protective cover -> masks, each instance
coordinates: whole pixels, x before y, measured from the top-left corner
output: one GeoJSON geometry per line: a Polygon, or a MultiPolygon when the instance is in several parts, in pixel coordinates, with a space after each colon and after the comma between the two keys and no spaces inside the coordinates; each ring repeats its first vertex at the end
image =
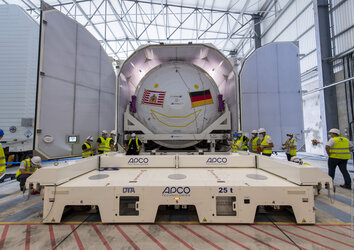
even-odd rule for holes
{"type": "MultiPolygon", "coordinates": [[[[124,63],[118,76],[118,94],[117,119],[118,129],[121,134],[124,130],[123,125],[123,115],[129,102],[137,89],[151,73],[159,67],[163,69],[165,65],[173,63],[193,65],[203,70],[207,76],[215,83],[226,104],[231,112],[232,126],[232,130],[235,131],[238,129],[238,104],[236,92],[237,77],[229,60],[212,45],[208,44],[166,44],[164,45],[149,45],[138,48],[124,63]]],[[[194,80],[189,82],[193,89],[193,85],[202,80],[197,81],[194,80]]],[[[163,81],[157,83],[161,87],[163,81]]],[[[160,131],[158,132],[167,133],[169,131],[160,131]]],[[[137,108],[141,107],[140,103],[137,108]]],[[[217,100],[215,96],[215,104],[217,100]]],[[[141,103],[141,99],[137,100],[141,103]]],[[[171,73],[171,77],[174,77],[171,73]]]]}
{"type": "Polygon", "coordinates": [[[64,157],[81,154],[81,146],[89,135],[94,136],[94,141],[103,129],[110,131],[115,128],[115,75],[111,60],[99,43],[85,28],[73,20],[54,9],[47,9],[42,12],[40,57],[37,104],[36,119],[35,151],[46,158],[64,157]],[[68,143],[68,135],[78,136],[76,143],[68,143]]]}
{"type": "Polygon", "coordinates": [[[300,70],[297,45],[291,42],[281,42],[266,45],[258,49],[248,57],[244,64],[240,73],[242,127],[243,131],[250,133],[253,129],[265,128],[268,135],[270,135],[274,144],[273,151],[280,151],[283,143],[287,140],[286,133],[293,133],[297,140],[297,148],[299,149],[304,145],[303,136],[303,116],[301,92],[300,70]]]}

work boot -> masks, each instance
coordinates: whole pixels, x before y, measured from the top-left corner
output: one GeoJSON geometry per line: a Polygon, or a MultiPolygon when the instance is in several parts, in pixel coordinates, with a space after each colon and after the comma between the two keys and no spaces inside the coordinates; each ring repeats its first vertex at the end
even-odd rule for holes
{"type": "Polygon", "coordinates": [[[351,190],[351,186],[349,185],[340,185],[341,188],[342,186],[342,188],[351,190]]]}
{"type": "Polygon", "coordinates": [[[24,186],[21,186],[20,184],[20,190],[23,191],[24,190],[24,186]]]}

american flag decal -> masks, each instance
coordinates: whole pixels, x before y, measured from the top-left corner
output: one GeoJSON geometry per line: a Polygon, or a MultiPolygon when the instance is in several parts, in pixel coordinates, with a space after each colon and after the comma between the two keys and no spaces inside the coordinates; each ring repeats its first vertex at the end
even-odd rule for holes
{"type": "Polygon", "coordinates": [[[162,91],[146,90],[145,88],[141,103],[144,104],[152,105],[157,106],[163,106],[164,100],[166,93],[167,92],[162,91]]]}

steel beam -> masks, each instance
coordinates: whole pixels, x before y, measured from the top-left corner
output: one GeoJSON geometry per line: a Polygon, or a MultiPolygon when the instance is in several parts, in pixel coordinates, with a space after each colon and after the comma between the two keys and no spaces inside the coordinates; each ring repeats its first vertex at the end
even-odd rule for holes
{"type": "MultiPolygon", "coordinates": [[[[332,57],[331,42],[330,30],[329,17],[329,5],[328,0],[314,0],[314,9],[316,42],[317,52],[317,56],[319,75],[319,88],[323,88],[329,85],[334,82],[334,78],[332,62],[328,59],[332,57]]],[[[338,120],[337,99],[336,94],[336,88],[325,88],[323,92],[323,98],[321,95],[321,112],[322,120],[327,122],[322,124],[323,126],[323,134],[325,139],[327,134],[327,130],[333,128],[338,128],[339,125],[338,120]]]]}
{"type": "Polygon", "coordinates": [[[255,49],[260,48],[261,46],[261,26],[260,28],[261,17],[259,15],[255,15],[253,16],[252,16],[254,28],[254,37],[255,49]]]}

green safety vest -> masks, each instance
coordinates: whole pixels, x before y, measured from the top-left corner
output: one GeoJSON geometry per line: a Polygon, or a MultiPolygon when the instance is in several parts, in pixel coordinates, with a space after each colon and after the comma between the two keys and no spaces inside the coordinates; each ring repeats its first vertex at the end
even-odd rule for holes
{"type": "MultiPolygon", "coordinates": [[[[25,167],[25,171],[28,172],[32,172],[34,173],[37,169],[37,167],[33,168],[32,169],[32,164],[30,160],[31,159],[26,159],[24,160],[20,163],[24,162],[25,167]]],[[[18,169],[16,173],[15,178],[16,178],[20,175],[21,175],[20,169],[18,169]]]]}
{"type": "Polygon", "coordinates": [[[240,140],[234,141],[236,140],[232,140],[232,150],[233,152],[237,152],[240,151],[239,147],[240,145],[241,140],[240,142],[240,140]]]}
{"type": "Polygon", "coordinates": [[[246,144],[246,140],[245,142],[243,134],[240,139],[241,143],[241,150],[247,149],[248,148],[246,144]]]}
{"type": "Polygon", "coordinates": [[[6,160],[3,148],[0,142],[0,174],[5,173],[6,169],[6,160]]]}
{"type": "Polygon", "coordinates": [[[92,147],[89,143],[85,142],[84,145],[86,145],[86,148],[91,150],[86,151],[82,150],[82,157],[85,158],[92,156],[93,156],[93,152],[92,147]]]}
{"type": "MultiPolygon", "coordinates": [[[[140,147],[138,142],[138,138],[135,139],[135,140],[138,151],[140,147]]],[[[128,143],[128,150],[129,148],[129,147],[133,139],[131,138],[128,143]]]]}
{"type": "Polygon", "coordinates": [[[105,146],[108,147],[109,150],[107,151],[110,152],[112,151],[110,145],[111,140],[113,140],[113,138],[108,138],[106,141],[107,145],[105,146]]]}
{"type": "Polygon", "coordinates": [[[108,141],[109,138],[105,139],[102,137],[100,137],[101,141],[101,143],[99,143],[98,147],[98,151],[103,151],[104,153],[106,152],[110,152],[111,150],[109,146],[109,144],[108,145],[107,147],[107,142],[109,143],[109,139],[108,141]]]}
{"type": "Polygon", "coordinates": [[[290,149],[289,152],[290,156],[296,156],[296,147],[295,143],[296,141],[294,138],[289,141],[289,139],[285,142],[285,146],[290,149]],[[295,146],[294,148],[290,148],[291,146],[295,146]]]}
{"type": "Polygon", "coordinates": [[[257,152],[258,142],[260,138],[258,136],[256,137],[252,140],[251,148],[251,152],[257,152]]]}
{"type": "Polygon", "coordinates": [[[334,137],[331,139],[334,139],[335,143],[336,144],[332,147],[330,147],[330,151],[329,149],[330,154],[329,156],[330,158],[343,159],[350,159],[351,157],[351,155],[349,147],[349,141],[347,138],[343,137],[334,137]]]}
{"type": "MultiPolygon", "coordinates": [[[[269,146],[269,144],[267,142],[267,138],[271,136],[268,135],[267,134],[261,142],[261,146],[269,146]]],[[[262,152],[262,153],[267,154],[272,154],[272,149],[270,148],[264,148],[262,152]]]]}

